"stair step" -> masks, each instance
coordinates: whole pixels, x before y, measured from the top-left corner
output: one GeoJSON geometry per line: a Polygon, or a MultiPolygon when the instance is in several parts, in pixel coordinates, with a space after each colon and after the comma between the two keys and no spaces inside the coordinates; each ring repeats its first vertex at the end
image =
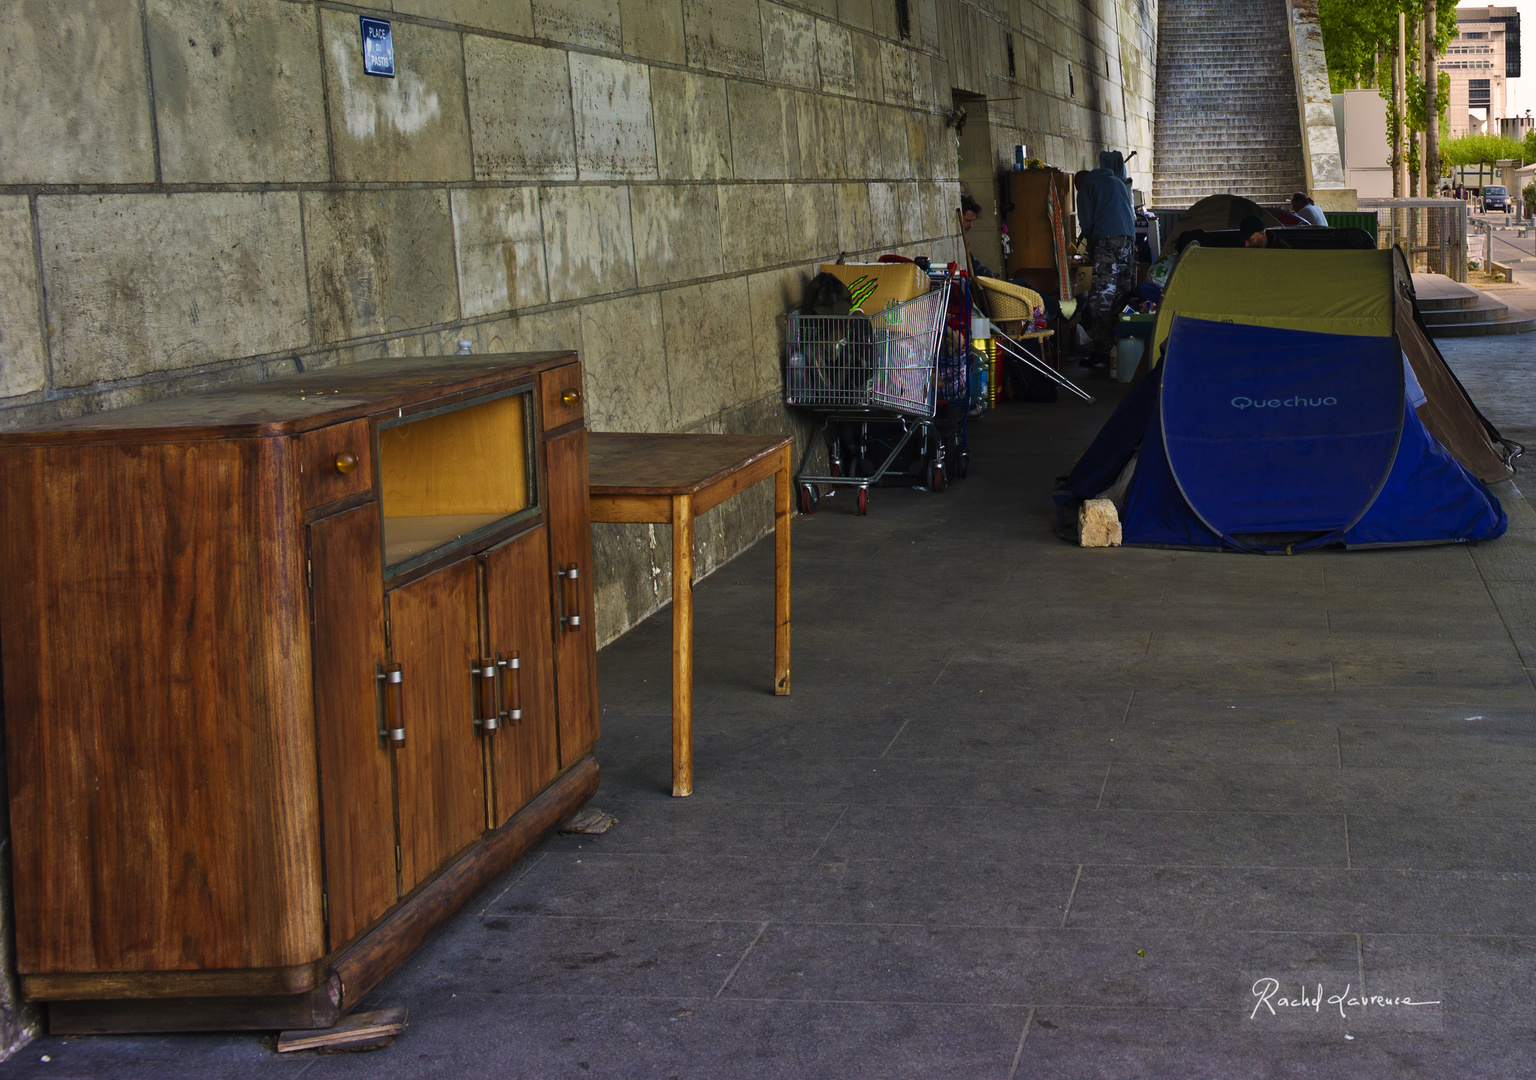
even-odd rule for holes
{"type": "Polygon", "coordinates": [[[1480,294],[1469,303],[1463,301],[1460,306],[1449,308],[1427,309],[1421,304],[1421,313],[1427,326],[1431,327],[1507,320],[1510,316],[1509,306],[1485,294],[1480,294]]]}
{"type": "Polygon", "coordinates": [[[1438,325],[1426,322],[1432,338],[1446,338],[1518,334],[1536,331],[1536,317],[1522,312],[1519,317],[1473,323],[1442,324],[1438,325]]]}

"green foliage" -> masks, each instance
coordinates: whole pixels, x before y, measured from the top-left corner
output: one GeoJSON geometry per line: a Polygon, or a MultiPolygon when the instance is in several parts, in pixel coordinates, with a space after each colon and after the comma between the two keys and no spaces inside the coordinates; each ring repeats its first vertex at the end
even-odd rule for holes
{"type": "Polygon", "coordinates": [[[1531,183],[1526,185],[1522,192],[1522,197],[1525,205],[1527,216],[1536,215],[1536,183],[1531,183]]]}
{"type": "Polygon", "coordinates": [[[1526,146],[1521,142],[1501,135],[1487,134],[1471,134],[1444,141],[1440,147],[1441,162],[1444,168],[1473,165],[1493,165],[1497,160],[1514,159],[1525,160],[1526,146]]]}
{"type": "Polygon", "coordinates": [[[1532,162],[1536,162],[1536,127],[1531,130],[1527,131],[1524,137],[1522,145],[1522,160],[1528,164],[1532,162]]]}

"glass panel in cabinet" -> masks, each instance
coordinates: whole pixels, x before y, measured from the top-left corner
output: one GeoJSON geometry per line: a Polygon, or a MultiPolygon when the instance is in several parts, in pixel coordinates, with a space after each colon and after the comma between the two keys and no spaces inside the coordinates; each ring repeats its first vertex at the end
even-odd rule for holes
{"type": "Polygon", "coordinates": [[[381,422],[378,432],[384,555],[387,571],[395,574],[420,564],[454,546],[468,544],[538,510],[532,441],[532,387],[525,387],[492,397],[381,422]]]}

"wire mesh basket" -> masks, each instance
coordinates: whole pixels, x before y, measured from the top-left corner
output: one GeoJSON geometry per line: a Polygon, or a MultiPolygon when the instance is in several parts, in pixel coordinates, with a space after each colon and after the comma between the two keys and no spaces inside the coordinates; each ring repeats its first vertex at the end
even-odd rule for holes
{"type": "Polygon", "coordinates": [[[876,315],[818,316],[792,312],[789,316],[785,395],[787,404],[811,408],[870,409],[924,417],[933,417],[936,405],[938,345],[947,307],[948,286],[944,284],[922,296],[890,307],[876,315]]]}

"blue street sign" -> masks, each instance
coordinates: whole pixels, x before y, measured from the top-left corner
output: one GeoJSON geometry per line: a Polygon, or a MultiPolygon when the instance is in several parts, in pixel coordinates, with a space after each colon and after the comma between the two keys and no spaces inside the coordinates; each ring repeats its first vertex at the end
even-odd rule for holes
{"type": "Polygon", "coordinates": [[[389,21],[366,17],[360,17],[365,74],[393,78],[395,74],[391,27],[389,21]]]}

